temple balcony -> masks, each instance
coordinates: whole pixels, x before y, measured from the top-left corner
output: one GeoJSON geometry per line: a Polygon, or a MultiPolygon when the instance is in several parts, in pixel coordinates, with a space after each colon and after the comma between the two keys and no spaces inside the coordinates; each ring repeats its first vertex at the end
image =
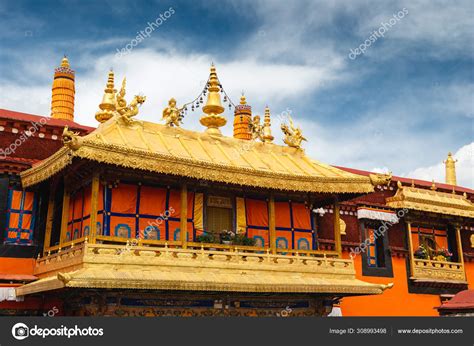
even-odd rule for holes
{"type": "Polygon", "coordinates": [[[45,291],[68,288],[145,289],[277,293],[309,293],[351,295],[372,294],[381,294],[389,285],[372,284],[356,280],[353,260],[331,257],[320,251],[297,251],[282,249],[286,254],[272,254],[269,248],[263,248],[214,244],[189,243],[184,247],[177,242],[145,241],[136,244],[128,243],[117,244],[117,240],[110,237],[97,236],[91,243],[86,239],[78,244],[68,244],[67,248],[57,249],[51,248],[49,254],[37,259],[34,274],[41,279],[17,289],[17,295],[25,295],[45,291]]]}
{"type": "Polygon", "coordinates": [[[410,219],[407,222],[407,237],[410,257],[409,257],[411,273],[410,279],[412,283],[418,286],[465,288],[468,286],[465,269],[459,224],[453,225],[451,242],[455,244],[453,253],[447,250],[448,246],[448,235],[447,228],[452,226],[441,226],[429,228],[413,225],[410,219]]]}
{"type": "Polygon", "coordinates": [[[467,285],[467,280],[466,280],[464,264],[460,263],[445,261],[440,261],[424,259],[417,259],[412,256],[411,260],[413,269],[411,278],[415,283],[424,284],[458,285],[467,285]]]}

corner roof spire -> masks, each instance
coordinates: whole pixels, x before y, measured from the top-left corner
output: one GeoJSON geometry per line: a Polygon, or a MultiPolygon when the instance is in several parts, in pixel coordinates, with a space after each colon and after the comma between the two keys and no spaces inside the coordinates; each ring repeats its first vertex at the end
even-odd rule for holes
{"type": "Polygon", "coordinates": [[[456,173],[456,169],[455,165],[457,161],[453,157],[451,152],[449,152],[448,155],[447,159],[444,161],[445,165],[445,174],[446,184],[455,185],[453,186],[457,185],[456,173]]]}

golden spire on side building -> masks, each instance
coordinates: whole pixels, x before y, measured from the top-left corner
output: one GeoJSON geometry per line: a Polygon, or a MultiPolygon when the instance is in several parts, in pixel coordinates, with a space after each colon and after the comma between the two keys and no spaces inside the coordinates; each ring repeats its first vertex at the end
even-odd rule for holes
{"type": "Polygon", "coordinates": [[[250,129],[250,125],[252,113],[251,106],[247,104],[244,94],[243,93],[240,99],[240,104],[235,107],[234,117],[233,132],[233,137],[239,139],[248,140],[252,140],[252,134],[250,129]]]}
{"type": "Polygon", "coordinates": [[[111,118],[116,110],[116,94],[117,90],[114,87],[114,72],[110,69],[106,86],[104,90],[104,94],[102,102],[99,106],[100,110],[96,113],[95,117],[97,121],[101,123],[105,122],[111,118]]]}
{"type": "Polygon", "coordinates": [[[55,69],[54,78],[52,88],[51,117],[56,119],[60,119],[74,121],[74,112],[75,90],[75,72],[70,67],[68,59],[65,55],[61,61],[61,65],[55,69]]]}
{"type": "Polygon", "coordinates": [[[455,185],[457,185],[455,164],[457,161],[452,157],[452,153],[450,152],[449,151],[447,159],[444,161],[445,165],[446,173],[445,180],[446,178],[446,184],[455,185]]]}
{"type": "Polygon", "coordinates": [[[221,135],[220,127],[224,126],[227,122],[226,118],[220,114],[224,112],[224,108],[221,102],[220,87],[215,67],[212,63],[210,70],[209,86],[208,91],[209,91],[206,104],[203,108],[204,115],[201,117],[200,122],[202,125],[207,127],[206,132],[212,135],[221,135]]]}
{"type": "Polygon", "coordinates": [[[263,137],[262,135],[263,142],[267,143],[271,143],[273,141],[274,137],[272,136],[271,129],[271,121],[270,110],[268,106],[266,106],[265,111],[263,129],[263,137]]]}

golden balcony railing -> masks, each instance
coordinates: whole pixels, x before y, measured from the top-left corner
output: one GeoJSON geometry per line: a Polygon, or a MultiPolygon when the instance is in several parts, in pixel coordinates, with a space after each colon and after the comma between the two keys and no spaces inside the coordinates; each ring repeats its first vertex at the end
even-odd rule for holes
{"type": "Polygon", "coordinates": [[[127,263],[122,259],[127,258],[133,261],[134,258],[178,258],[182,257],[212,261],[216,259],[228,259],[222,262],[240,263],[246,266],[252,263],[263,263],[267,265],[276,266],[283,264],[304,264],[307,268],[320,269],[321,273],[325,272],[355,275],[353,260],[341,259],[337,258],[337,253],[333,251],[305,250],[278,249],[279,254],[270,254],[270,248],[261,248],[263,247],[190,242],[185,249],[181,247],[181,242],[177,241],[151,240],[141,240],[104,236],[96,236],[94,244],[88,242],[88,238],[80,238],[63,244],[63,247],[55,246],[49,249],[47,255],[40,257],[36,260],[35,275],[43,277],[66,271],[75,270],[90,259],[94,262],[103,255],[107,254],[110,263],[127,263]]]}
{"type": "Polygon", "coordinates": [[[466,280],[465,271],[463,263],[459,263],[446,261],[440,261],[424,259],[417,259],[412,257],[412,279],[419,282],[431,282],[463,283],[467,283],[466,280]]]}
{"type": "Polygon", "coordinates": [[[79,243],[69,243],[67,248],[50,249],[46,255],[36,260],[34,273],[40,280],[17,288],[17,295],[24,295],[64,288],[144,289],[160,290],[283,293],[313,293],[347,295],[370,294],[379,294],[392,285],[372,284],[356,280],[354,262],[350,259],[341,259],[320,251],[309,252],[308,250],[292,254],[293,250],[283,249],[287,254],[275,254],[268,248],[219,244],[187,243],[185,248],[180,242],[165,242],[157,240],[132,241],[128,239],[96,236],[94,244],[83,238],[79,243]]]}

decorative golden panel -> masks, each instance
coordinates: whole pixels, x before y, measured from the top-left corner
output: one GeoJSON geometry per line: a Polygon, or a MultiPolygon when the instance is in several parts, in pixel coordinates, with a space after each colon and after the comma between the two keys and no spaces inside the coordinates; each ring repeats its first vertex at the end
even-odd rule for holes
{"type": "Polygon", "coordinates": [[[413,264],[414,262],[412,279],[419,281],[433,281],[446,282],[467,283],[466,281],[464,267],[461,263],[447,262],[417,259],[413,259],[413,264]]]}

